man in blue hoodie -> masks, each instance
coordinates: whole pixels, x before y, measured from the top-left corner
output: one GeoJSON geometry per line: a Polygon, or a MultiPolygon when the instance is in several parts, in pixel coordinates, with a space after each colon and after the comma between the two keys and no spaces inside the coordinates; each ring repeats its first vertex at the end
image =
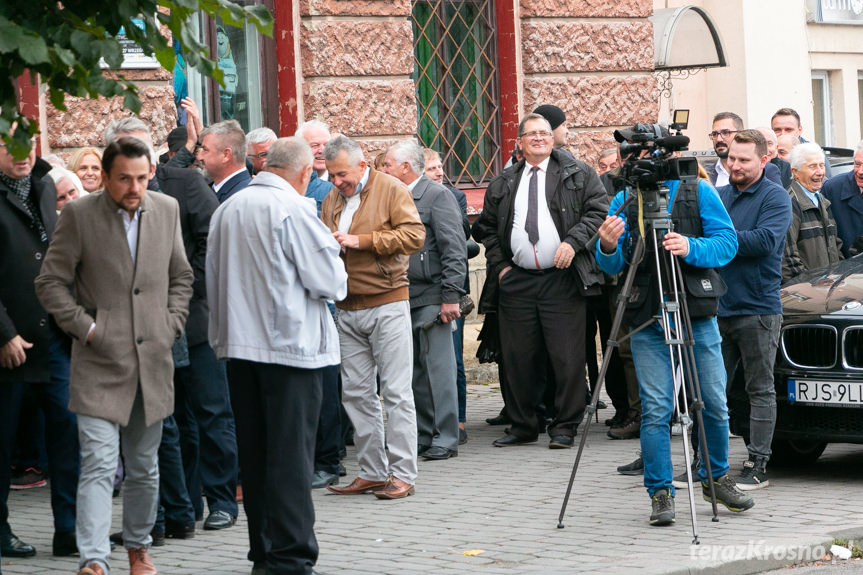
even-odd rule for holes
{"type": "Polygon", "coordinates": [[[735,227],[739,249],[735,258],[719,271],[729,291],[720,299],[719,324],[722,340],[722,351],[728,380],[733,381],[738,364],[742,363],[746,391],[750,399],[750,442],[747,446],[749,457],[736,481],[741,490],[752,490],[768,486],[766,465],[771,453],[771,445],[776,416],[776,406],[773,370],[782,320],[782,310],[779,293],[782,274],[782,259],[786,235],[792,219],[791,200],[787,191],[764,176],[764,167],[768,160],[767,143],[763,135],[756,130],[742,130],[735,135],[729,151],[730,184],[717,189],[735,227]]]}
{"type": "MultiPolygon", "coordinates": [[[[705,466],[698,469],[704,499],[711,500],[708,481],[712,479],[717,500],[732,511],[739,512],[751,508],[755,501],[738,490],[728,475],[728,416],[725,391],[725,372],[722,360],[720,336],[715,316],[721,284],[714,269],[731,261],[737,251],[737,243],[733,226],[715,190],[705,179],[696,184],[683,185],[678,181],[668,181],[670,216],[676,231],[666,233],[661,240],[661,248],[678,257],[684,277],[693,276],[688,285],[709,286],[708,297],[688,297],[696,365],[704,407],[702,412],[712,477],[708,478],[705,466]]],[[[642,404],[641,446],[644,463],[644,484],[651,499],[650,525],[670,525],[675,519],[669,425],[674,408],[675,386],[665,336],[658,322],[632,335],[630,340],[642,404]]],[[[638,216],[636,209],[625,210],[620,217],[613,215],[625,200],[626,192],[619,192],[611,202],[609,215],[599,229],[600,241],[594,257],[602,270],[610,274],[620,273],[631,255],[641,226],[628,224],[638,216]]],[[[636,275],[639,290],[633,290],[633,299],[638,291],[649,294],[634,305],[630,299],[625,322],[634,328],[659,312],[658,288],[650,262],[655,262],[651,237],[645,237],[646,251],[636,275]]]]}

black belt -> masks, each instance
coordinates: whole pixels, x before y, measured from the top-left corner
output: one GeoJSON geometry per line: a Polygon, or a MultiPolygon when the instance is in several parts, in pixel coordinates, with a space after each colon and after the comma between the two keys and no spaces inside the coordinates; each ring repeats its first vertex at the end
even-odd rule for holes
{"type": "Polygon", "coordinates": [[[528,274],[540,276],[544,275],[548,275],[557,272],[562,271],[567,268],[560,269],[562,268],[553,267],[541,269],[531,269],[514,266],[518,269],[528,274]]]}

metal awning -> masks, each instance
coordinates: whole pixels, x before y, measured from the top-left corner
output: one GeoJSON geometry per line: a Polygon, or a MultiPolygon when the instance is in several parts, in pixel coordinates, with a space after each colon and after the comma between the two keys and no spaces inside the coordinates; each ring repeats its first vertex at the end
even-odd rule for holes
{"type": "Polygon", "coordinates": [[[656,10],[650,19],[654,27],[654,57],[656,70],[673,70],[696,69],[727,66],[725,56],[718,30],[708,13],[702,8],[690,4],[682,7],[656,10]]]}

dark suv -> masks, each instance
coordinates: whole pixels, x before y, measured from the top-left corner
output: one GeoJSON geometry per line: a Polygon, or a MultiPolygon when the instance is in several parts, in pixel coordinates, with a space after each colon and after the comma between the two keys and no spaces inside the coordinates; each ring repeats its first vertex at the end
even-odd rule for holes
{"type": "MultiPolygon", "coordinates": [[[[782,287],[783,323],[774,373],[777,404],[777,418],[773,441],[771,463],[799,465],[815,462],[830,442],[863,443],[863,253],[853,258],[805,273],[782,287]]],[[[748,444],[749,430],[749,401],[739,371],[728,393],[731,431],[744,437],[748,444]]]]}

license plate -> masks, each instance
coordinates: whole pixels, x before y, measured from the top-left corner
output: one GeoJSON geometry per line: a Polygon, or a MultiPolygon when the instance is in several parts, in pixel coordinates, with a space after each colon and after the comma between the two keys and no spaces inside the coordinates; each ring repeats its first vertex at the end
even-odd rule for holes
{"type": "Polygon", "coordinates": [[[815,404],[833,406],[863,407],[863,382],[846,382],[803,380],[788,379],[788,401],[794,403],[815,404]]]}

